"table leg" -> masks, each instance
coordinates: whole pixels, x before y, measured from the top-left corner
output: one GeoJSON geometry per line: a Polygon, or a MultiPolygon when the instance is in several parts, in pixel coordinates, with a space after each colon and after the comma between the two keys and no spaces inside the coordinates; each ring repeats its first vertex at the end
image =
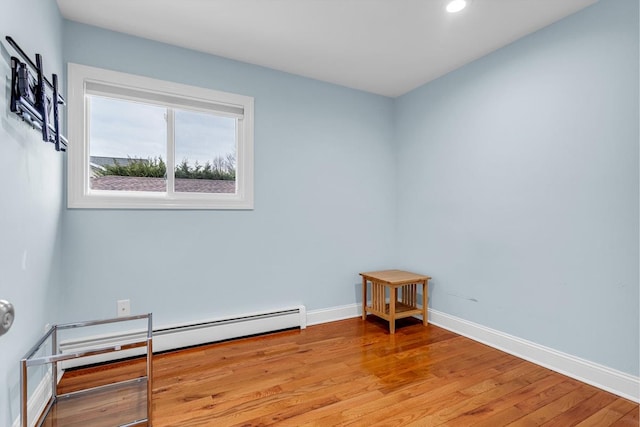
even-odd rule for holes
{"type": "Polygon", "coordinates": [[[367,305],[367,279],[363,277],[362,280],[362,319],[366,321],[367,311],[366,309],[367,305]]]}
{"type": "Polygon", "coordinates": [[[397,292],[397,288],[395,287],[391,287],[390,298],[390,304],[389,302],[390,310],[390,319],[389,323],[390,327],[390,333],[393,334],[395,333],[395,316],[396,310],[397,292]]]}
{"type": "Polygon", "coordinates": [[[422,308],[423,314],[422,312],[423,320],[423,324],[425,327],[428,323],[428,280],[424,280],[422,284],[423,285],[422,296],[422,308]]]}

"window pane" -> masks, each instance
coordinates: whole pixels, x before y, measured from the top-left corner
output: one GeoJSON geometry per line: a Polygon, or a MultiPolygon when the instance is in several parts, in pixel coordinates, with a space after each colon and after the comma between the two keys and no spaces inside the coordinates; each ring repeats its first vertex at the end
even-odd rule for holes
{"type": "Polygon", "coordinates": [[[166,192],[166,144],[167,139],[166,124],[166,108],[153,105],[97,96],[89,96],[90,108],[90,139],[89,143],[90,163],[90,188],[96,190],[143,191],[166,192]]]}
{"type": "Polygon", "coordinates": [[[176,158],[175,181],[175,192],[203,193],[236,193],[236,119],[198,112],[183,110],[175,110],[175,154],[176,158]]]}

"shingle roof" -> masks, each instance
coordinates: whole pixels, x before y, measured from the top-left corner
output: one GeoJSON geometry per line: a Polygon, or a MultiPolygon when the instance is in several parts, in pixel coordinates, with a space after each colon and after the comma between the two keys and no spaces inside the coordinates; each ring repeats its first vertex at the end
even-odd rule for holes
{"type": "MultiPolygon", "coordinates": [[[[130,177],[109,175],[101,177],[91,177],[91,189],[100,190],[133,191],[141,191],[162,192],[166,191],[166,181],[164,178],[130,177]]],[[[235,193],[235,181],[226,180],[186,179],[178,177],[175,181],[175,192],[221,193],[235,193]]]]}
{"type": "Polygon", "coordinates": [[[125,166],[135,162],[140,162],[149,163],[149,159],[132,158],[130,157],[126,158],[120,157],[112,157],[94,156],[90,156],[90,163],[101,166],[110,166],[118,164],[118,165],[125,166]]]}

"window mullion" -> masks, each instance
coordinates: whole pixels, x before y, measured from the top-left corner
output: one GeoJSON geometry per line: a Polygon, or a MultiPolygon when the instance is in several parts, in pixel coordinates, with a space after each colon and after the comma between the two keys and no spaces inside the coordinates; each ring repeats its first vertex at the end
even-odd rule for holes
{"type": "Polygon", "coordinates": [[[173,108],[167,108],[166,118],[167,128],[167,165],[166,169],[167,179],[167,193],[169,196],[173,196],[175,192],[175,170],[176,166],[175,155],[175,113],[173,108]]]}

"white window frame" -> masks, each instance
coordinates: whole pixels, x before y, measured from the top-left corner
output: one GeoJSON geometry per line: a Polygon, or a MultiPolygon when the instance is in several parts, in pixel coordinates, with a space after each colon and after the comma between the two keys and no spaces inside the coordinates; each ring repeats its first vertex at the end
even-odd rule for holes
{"type": "Polygon", "coordinates": [[[254,101],[252,97],[218,91],[77,64],[69,63],[68,68],[68,187],[67,200],[69,208],[124,209],[253,209],[253,125],[254,101]],[[89,108],[87,87],[111,88],[118,98],[125,99],[130,91],[132,100],[146,96],[156,104],[171,107],[192,107],[217,114],[237,115],[236,194],[214,193],[189,193],[94,190],[90,189],[89,140],[89,108]]]}

